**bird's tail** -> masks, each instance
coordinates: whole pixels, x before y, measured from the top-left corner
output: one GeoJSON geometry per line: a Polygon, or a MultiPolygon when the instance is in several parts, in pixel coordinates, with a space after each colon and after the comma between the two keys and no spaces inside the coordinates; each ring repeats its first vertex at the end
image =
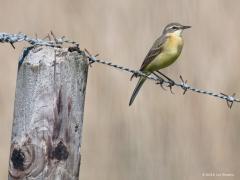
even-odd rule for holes
{"type": "Polygon", "coordinates": [[[138,82],[134,90],[129,102],[129,106],[132,104],[137,95],[139,91],[146,79],[146,77],[142,77],[144,76],[140,77],[138,82]]]}

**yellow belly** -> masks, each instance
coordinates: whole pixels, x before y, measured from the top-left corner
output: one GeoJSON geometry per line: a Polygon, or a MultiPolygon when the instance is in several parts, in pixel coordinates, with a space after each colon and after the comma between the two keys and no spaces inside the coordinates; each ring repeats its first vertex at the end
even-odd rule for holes
{"type": "Polygon", "coordinates": [[[155,58],[145,69],[147,71],[153,72],[166,67],[170,65],[174,62],[176,61],[176,60],[179,56],[181,52],[183,46],[183,42],[181,37],[177,37],[173,35],[172,36],[170,35],[166,41],[164,47],[163,51],[156,57],[155,58]]]}

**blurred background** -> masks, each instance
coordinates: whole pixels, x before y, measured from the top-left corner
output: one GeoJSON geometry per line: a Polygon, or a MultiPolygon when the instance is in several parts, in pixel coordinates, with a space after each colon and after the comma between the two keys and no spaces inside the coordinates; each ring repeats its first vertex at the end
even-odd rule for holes
{"type": "MultiPolygon", "coordinates": [[[[130,74],[123,72],[98,64],[94,64],[89,70],[84,116],[83,139],[81,152],[82,156],[80,175],[80,180],[153,180],[157,179],[170,180],[186,180],[219,179],[238,180],[240,175],[240,104],[235,104],[231,110],[227,108],[226,102],[215,98],[189,92],[183,96],[182,91],[174,87],[175,95],[163,90],[152,82],[147,81],[132,106],[128,106],[129,99],[137,80],[129,81],[130,74]],[[228,177],[203,177],[204,173],[224,173],[234,176],[228,177]]],[[[179,60],[172,66],[162,71],[173,79],[178,80],[180,74],[193,86],[230,94],[234,92],[240,94],[239,72],[240,60],[239,21],[240,13],[239,9],[240,1],[210,0],[167,0],[120,0],[80,0],[64,1],[54,0],[30,1],[26,0],[16,1],[8,1],[0,0],[0,31],[12,33],[23,32],[34,37],[35,32],[40,37],[45,37],[51,29],[58,37],[63,35],[80,43],[81,48],[87,48],[93,53],[100,53],[100,58],[109,60],[114,63],[132,68],[138,69],[153,42],[161,33],[164,26],[170,22],[179,22],[185,25],[191,25],[192,28],[184,32],[185,46],[179,60]]],[[[1,44],[0,49],[0,172],[0,180],[7,179],[11,131],[13,113],[18,56],[26,43],[18,43],[15,50],[8,44],[1,44]]]]}

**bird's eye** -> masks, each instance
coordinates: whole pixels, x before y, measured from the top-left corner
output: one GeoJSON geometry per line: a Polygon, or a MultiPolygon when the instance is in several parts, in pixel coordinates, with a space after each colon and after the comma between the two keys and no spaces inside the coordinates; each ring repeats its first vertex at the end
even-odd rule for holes
{"type": "Polygon", "coordinates": [[[172,29],[176,30],[179,29],[175,26],[173,26],[172,29]]]}

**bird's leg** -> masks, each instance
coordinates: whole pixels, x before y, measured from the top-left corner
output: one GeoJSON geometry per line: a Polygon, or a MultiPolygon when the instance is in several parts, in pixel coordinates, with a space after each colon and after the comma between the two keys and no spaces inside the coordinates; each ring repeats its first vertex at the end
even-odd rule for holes
{"type": "Polygon", "coordinates": [[[172,94],[175,94],[172,92],[172,88],[175,84],[175,83],[172,79],[165,75],[161,72],[159,71],[155,71],[164,77],[168,80],[168,87],[169,87],[172,94]]]}
{"type": "Polygon", "coordinates": [[[174,84],[172,86],[176,83],[170,78],[161,72],[159,71],[155,71],[164,77],[168,80],[170,84],[174,84]]]}
{"type": "Polygon", "coordinates": [[[158,78],[158,82],[155,84],[160,84],[160,86],[161,86],[163,90],[167,90],[163,87],[164,79],[157,74],[153,72],[152,73],[158,78]]]}

